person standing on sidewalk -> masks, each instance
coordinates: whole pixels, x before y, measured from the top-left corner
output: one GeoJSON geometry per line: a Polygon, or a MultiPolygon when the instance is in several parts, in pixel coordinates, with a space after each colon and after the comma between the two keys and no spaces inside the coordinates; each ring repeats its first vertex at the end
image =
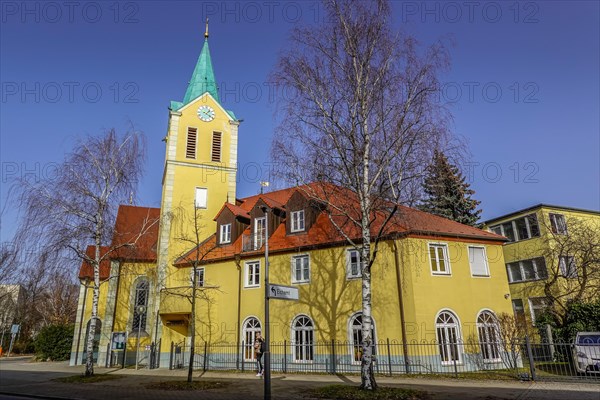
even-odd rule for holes
{"type": "Polygon", "coordinates": [[[262,362],[262,357],[266,349],[266,345],[264,340],[260,332],[257,332],[255,341],[254,346],[255,355],[257,362],[258,371],[256,376],[260,377],[264,375],[264,370],[262,362]]]}

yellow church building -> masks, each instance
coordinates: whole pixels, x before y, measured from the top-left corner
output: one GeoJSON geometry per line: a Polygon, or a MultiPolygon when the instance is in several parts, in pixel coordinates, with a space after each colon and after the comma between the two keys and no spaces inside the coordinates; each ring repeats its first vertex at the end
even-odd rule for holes
{"type": "MultiPolygon", "coordinates": [[[[299,300],[270,300],[270,326],[273,369],[332,372],[358,370],[361,335],[361,269],[359,253],[349,245],[331,223],[323,203],[310,194],[328,185],[317,183],[238,198],[236,192],[237,156],[239,119],[220,102],[206,32],[204,44],[182,102],[170,102],[160,209],[129,206],[119,208],[113,243],[126,243],[149,221],[159,219],[132,246],[125,246],[101,267],[101,284],[95,357],[99,365],[135,364],[172,369],[187,363],[185,355],[191,345],[196,346],[196,368],[253,369],[255,335],[265,326],[265,241],[269,244],[270,282],[297,289],[299,300]],[[190,336],[191,300],[189,294],[194,277],[199,293],[196,300],[195,341],[190,336]]],[[[502,236],[402,206],[382,240],[372,271],[372,310],[377,368],[399,372],[470,370],[481,368],[504,368],[496,318],[503,313],[512,313],[502,245],[507,240],[502,236]]],[[[90,265],[83,264],[80,271],[81,288],[71,360],[72,365],[84,363],[85,335],[91,313],[90,265]]],[[[333,186],[333,201],[351,208],[353,195],[333,186]]],[[[349,230],[344,233],[358,239],[360,233],[349,230]]]]}

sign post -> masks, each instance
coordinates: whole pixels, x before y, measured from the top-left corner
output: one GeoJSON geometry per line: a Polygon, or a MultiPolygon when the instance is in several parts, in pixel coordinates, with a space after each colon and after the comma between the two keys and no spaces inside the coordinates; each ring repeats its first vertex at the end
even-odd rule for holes
{"type": "Polygon", "coordinates": [[[6,357],[9,357],[13,347],[14,341],[20,329],[20,325],[18,324],[13,324],[11,327],[11,339],[8,352],[6,357]]]}
{"type": "Polygon", "coordinates": [[[140,337],[141,335],[141,330],[142,320],[141,316],[146,310],[146,306],[140,304],[137,308],[138,315],[140,316],[138,319],[138,330],[137,335],[136,356],[136,362],[135,367],[136,371],[138,369],[139,359],[140,337]]]}
{"type": "Polygon", "coordinates": [[[270,347],[269,305],[269,298],[295,301],[299,300],[299,289],[295,287],[269,283],[269,267],[268,226],[268,208],[264,206],[261,208],[265,216],[265,229],[264,231],[265,237],[265,320],[264,339],[265,337],[264,370],[264,400],[271,400],[271,388],[270,347]]]}
{"type": "Polygon", "coordinates": [[[275,284],[269,284],[269,294],[270,298],[276,299],[287,300],[292,300],[296,301],[299,300],[299,291],[297,287],[287,286],[275,284]]]}
{"type": "Polygon", "coordinates": [[[268,237],[269,239],[268,228],[269,224],[268,219],[268,208],[263,206],[262,210],[265,216],[265,227],[264,231],[265,237],[265,336],[264,334],[265,342],[265,351],[264,355],[265,359],[264,370],[264,400],[271,400],[271,380],[270,357],[270,337],[269,314],[269,282],[268,237]]]}

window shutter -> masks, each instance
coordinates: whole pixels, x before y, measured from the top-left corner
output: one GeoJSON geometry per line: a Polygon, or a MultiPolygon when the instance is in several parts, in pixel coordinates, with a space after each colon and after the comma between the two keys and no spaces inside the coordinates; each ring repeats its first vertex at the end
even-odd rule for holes
{"type": "Polygon", "coordinates": [[[469,247],[469,257],[471,268],[472,275],[477,276],[488,276],[489,274],[487,270],[486,264],[485,253],[484,249],[479,247],[469,247]]]}
{"type": "Polygon", "coordinates": [[[221,160],[221,142],[222,136],[221,132],[213,132],[212,146],[211,161],[216,162],[220,162],[221,160]]]}
{"type": "Polygon", "coordinates": [[[188,130],[186,148],[186,158],[196,159],[196,156],[197,134],[197,129],[195,128],[189,127],[188,130]]]}

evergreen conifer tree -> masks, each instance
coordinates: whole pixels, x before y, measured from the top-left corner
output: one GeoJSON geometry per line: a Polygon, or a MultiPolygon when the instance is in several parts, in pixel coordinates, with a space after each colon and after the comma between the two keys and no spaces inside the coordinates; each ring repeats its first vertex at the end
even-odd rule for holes
{"type": "Polygon", "coordinates": [[[464,176],[460,171],[457,166],[453,165],[442,152],[435,151],[431,164],[427,167],[427,173],[423,185],[425,196],[424,200],[419,207],[421,210],[468,225],[475,226],[482,211],[477,209],[480,202],[470,197],[475,193],[466,181],[464,176]]]}

